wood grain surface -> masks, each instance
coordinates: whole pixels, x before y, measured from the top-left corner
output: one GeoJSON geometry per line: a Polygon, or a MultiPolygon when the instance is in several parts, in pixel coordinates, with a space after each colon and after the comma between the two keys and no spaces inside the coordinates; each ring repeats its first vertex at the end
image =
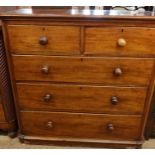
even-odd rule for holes
{"type": "Polygon", "coordinates": [[[88,27],[90,28],[86,28],[85,41],[85,48],[86,54],[97,54],[102,55],[121,56],[155,56],[155,42],[153,38],[155,37],[155,29],[153,28],[141,27],[143,28],[137,27],[139,28],[133,27],[113,27],[109,28],[107,27],[100,27],[102,28],[96,27],[88,27]],[[126,45],[122,47],[118,45],[118,41],[119,39],[123,39],[126,41],[126,45]]]}
{"type": "Polygon", "coordinates": [[[64,82],[68,82],[91,83],[97,83],[109,85],[139,85],[148,86],[149,82],[152,75],[152,72],[154,61],[153,59],[138,59],[130,58],[132,59],[124,58],[95,58],[91,57],[87,58],[81,57],[56,57],[38,56],[34,56],[12,56],[15,78],[17,80],[40,81],[64,82]],[[119,76],[114,75],[114,70],[120,68],[123,74],[119,76]],[[42,69],[45,67],[47,67],[48,73],[42,73],[42,69]]]}
{"type": "Polygon", "coordinates": [[[135,140],[139,138],[139,133],[141,121],[141,117],[137,116],[117,115],[96,115],[88,114],[66,113],[59,113],[41,112],[37,112],[31,111],[33,112],[20,112],[21,116],[23,129],[22,132],[29,136],[33,136],[32,135],[36,136],[55,137],[68,138],[70,137],[75,138],[79,138],[83,139],[86,138],[90,139],[89,138],[97,139],[122,140],[120,139],[129,140],[135,140]],[[114,128],[114,130],[112,131],[108,129],[108,124],[113,124],[114,128]]]}
{"type": "Polygon", "coordinates": [[[69,26],[38,26],[32,25],[34,26],[28,25],[9,25],[8,27],[8,31],[10,43],[10,50],[12,53],[21,54],[52,54],[76,54],[80,53],[80,29],[79,27],[69,26]],[[40,45],[39,41],[41,37],[46,37],[48,41],[49,42],[45,45],[40,45]]]}
{"type": "Polygon", "coordinates": [[[75,85],[55,84],[51,84],[25,83],[27,84],[21,83],[17,83],[17,89],[19,100],[19,105],[20,109],[25,110],[35,110],[58,111],[79,112],[100,113],[123,114],[136,114],[140,115],[144,113],[143,112],[144,107],[147,88],[143,87],[111,87],[99,86],[79,85],[75,85]],[[118,103],[112,103],[112,97],[117,97],[118,103]],[[45,97],[50,94],[50,98],[48,101],[45,97]]]}

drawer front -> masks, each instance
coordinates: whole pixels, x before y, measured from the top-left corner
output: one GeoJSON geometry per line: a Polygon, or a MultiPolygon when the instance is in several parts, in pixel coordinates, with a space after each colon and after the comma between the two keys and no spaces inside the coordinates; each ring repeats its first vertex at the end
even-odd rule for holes
{"type": "Polygon", "coordinates": [[[7,27],[8,31],[10,46],[10,50],[12,53],[21,54],[52,54],[76,54],[80,53],[80,29],[79,27],[67,26],[43,26],[17,25],[10,25],[7,27]]]}
{"type": "Polygon", "coordinates": [[[146,94],[146,88],[141,88],[113,87],[91,86],[84,86],[51,84],[17,84],[17,90],[19,99],[19,103],[20,109],[25,110],[38,110],[57,111],[78,112],[82,112],[101,113],[124,114],[142,114],[143,112],[146,94]]]}
{"type": "Polygon", "coordinates": [[[113,139],[119,140],[123,139],[124,140],[134,140],[138,139],[140,135],[141,117],[137,116],[113,115],[95,115],[87,114],[65,113],[60,113],[38,112],[21,112],[22,127],[22,131],[25,135],[32,136],[30,135],[37,136],[45,136],[55,138],[53,137],[66,138],[81,138],[86,139],[84,138],[91,139],[102,139],[115,140],[113,139]]]}
{"type": "Polygon", "coordinates": [[[85,53],[88,54],[96,54],[113,55],[122,56],[120,55],[129,56],[135,56],[133,55],[140,56],[144,55],[149,56],[155,56],[155,29],[153,28],[120,28],[99,28],[93,27],[91,28],[87,28],[85,32],[85,37],[86,35],[85,42],[85,53]]]}
{"type": "Polygon", "coordinates": [[[126,58],[95,58],[87,57],[89,58],[75,57],[51,57],[43,56],[45,57],[37,56],[13,56],[14,72],[16,80],[22,80],[43,81],[64,82],[68,82],[91,83],[97,83],[117,85],[148,85],[149,83],[153,67],[154,59],[138,59],[134,58],[130,59],[126,58]]]}

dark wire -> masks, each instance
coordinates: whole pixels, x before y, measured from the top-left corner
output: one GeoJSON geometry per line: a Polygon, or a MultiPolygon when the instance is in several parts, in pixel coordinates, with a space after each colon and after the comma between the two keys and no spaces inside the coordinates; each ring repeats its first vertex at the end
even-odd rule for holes
{"type": "Polygon", "coordinates": [[[126,7],[132,7],[130,6],[115,6],[113,7],[112,8],[112,9],[117,8],[122,8],[129,11],[135,11],[141,8],[146,9],[143,7],[139,7],[135,6],[134,5],[135,9],[130,9],[126,7]]]}

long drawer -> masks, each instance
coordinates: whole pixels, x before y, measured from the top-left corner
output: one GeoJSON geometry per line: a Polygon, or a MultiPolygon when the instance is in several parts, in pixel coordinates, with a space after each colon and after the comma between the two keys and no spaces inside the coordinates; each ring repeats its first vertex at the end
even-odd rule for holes
{"type": "Polygon", "coordinates": [[[9,40],[10,46],[10,50],[12,53],[21,54],[46,54],[50,55],[57,54],[76,54],[80,53],[80,28],[75,26],[49,26],[19,25],[8,25],[7,29],[8,29],[9,40]]]}
{"type": "Polygon", "coordinates": [[[65,113],[60,113],[38,112],[26,112],[22,111],[24,112],[20,112],[21,117],[22,131],[25,135],[30,136],[40,136],[56,138],[68,138],[95,139],[122,140],[120,139],[127,140],[134,140],[138,139],[140,135],[141,121],[141,117],[139,116],[116,115],[95,115],[87,114],[65,113]]]}
{"type": "Polygon", "coordinates": [[[64,82],[70,82],[89,83],[93,83],[117,85],[141,85],[145,86],[148,85],[152,74],[153,65],[154,63],[154,59],[149,59],[127,58],[114,58],[80,57],[61,57],[39,56],[31,56],[33,55],[25,56],[18,56],[12,56],[13,61],[15,80],[20,80],[41,81],[64,82]]]}
{"type": "Polygon", "coordinates": [[[36,110],[57,111],[80,112],[100,113],[121,114],[143,114],[145,100],[147,88],[141,87],[116,87],[94,86],[75,85],[55,84],[31,84],[17,83],[17,91],[19,99],[19,105],[20,109],[25,110],[36,110]]]}
{"type": "Polygon", "coordinates": [[[143,28],[137,27],[139,28],[120,27],[110,28],[104,27],[98,28],[100,27],[88,27],[90,28],[86,28],[85,33],[85,53],[88,54],[100,54],[109,55],[122,56],[120,55],[127,56],[155,56],[155,39],[154,41],[155,35],[155,28],[143,28]]]}

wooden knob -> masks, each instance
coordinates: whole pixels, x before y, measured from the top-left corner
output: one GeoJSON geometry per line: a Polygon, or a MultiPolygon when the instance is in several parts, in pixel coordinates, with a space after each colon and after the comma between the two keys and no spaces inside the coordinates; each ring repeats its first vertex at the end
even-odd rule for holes
{"type": "Polygon", "coordinates": [[[125,39],[121,38],[119,38],[117,42],[120,47],[122,47],[126,46],[127,43],[125,39]]]}
{"type": "Polygon", "coordinates": [[[123,72],[122,71],[120,68],[115,68],[113,72],[114,75],[117,76],[121,76],[123,72]]]}
{"type": "Polygon", "coordinates": [[[48,123],[47,121],[47,126],[48,128],[52,128],[53,126],[53,124],[50,120],[48,123]]]}
{"type": "Polygon", "coordinates": [[[49,72],[49,67],[48,66],[44,66],[41,70],[42,73],[44,74],[48,74],[49,72]]]}
{"type": "Polygon", "coordinates": [[[52,99],[52,95],[50,94],[45,94],[43,98],[44,102],[48,102],[52,99]]]}
{"type": "Polygon", "coordinates": [[[48,40],[47,37],[40,37],[39,40],[40,45],[44,45],[48,44],[48,40]]]}
{"type": "Polygon", "coordinates": [[[109,124],[108,123],[107,128],[109,131],[113,131],[114,129],[114,128],[113,124],[109,124]]]}
{"type": "Polygon", "coordinates": [[[115,105],[119,102],[117,97],[113,96],[112,98],[111,96],[111,102],[114,106],[115,105]]]}

